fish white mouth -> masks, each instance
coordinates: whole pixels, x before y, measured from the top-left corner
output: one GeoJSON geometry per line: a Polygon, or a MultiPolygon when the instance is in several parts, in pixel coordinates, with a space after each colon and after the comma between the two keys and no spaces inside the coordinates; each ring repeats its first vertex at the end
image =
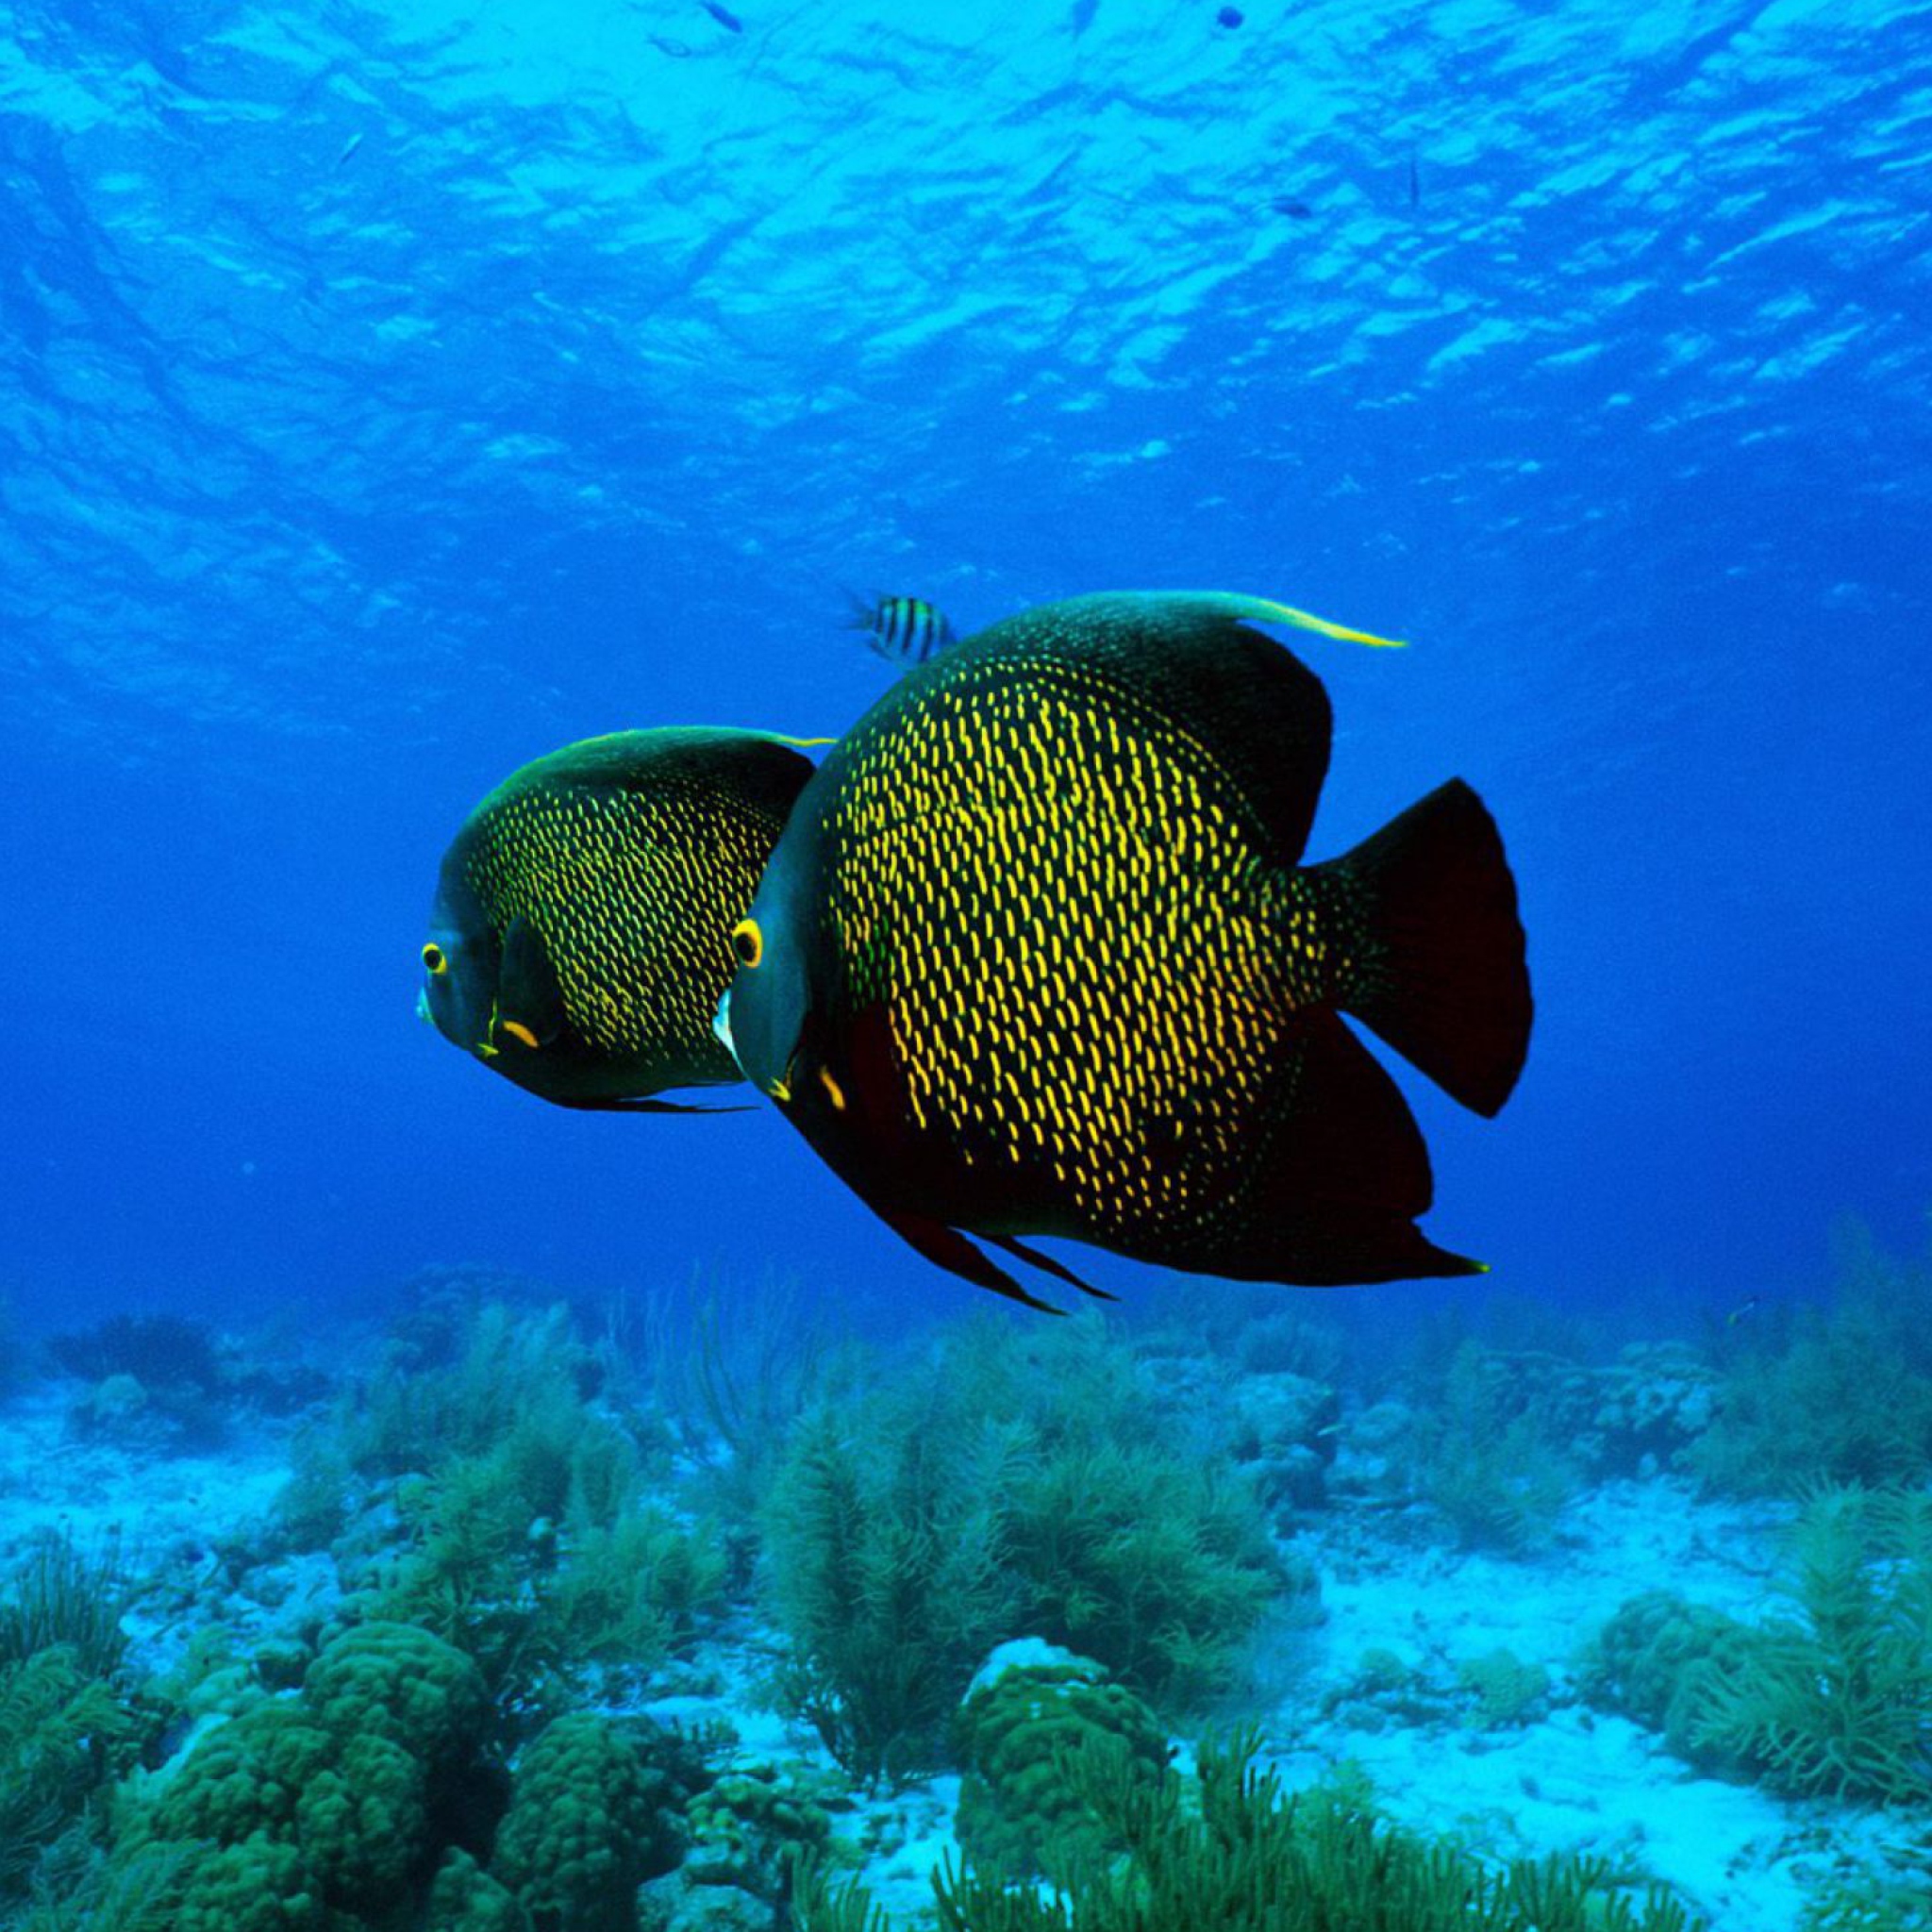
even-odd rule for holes
{"type": "Polygon", "coordinates": [[[730,1020],[731,990],[727,987],[720,1000],[712,1020],[712,1030],[714,1035],[732,1056],[741,1074],[745,1071],[738,1056],[730,1020]]]}

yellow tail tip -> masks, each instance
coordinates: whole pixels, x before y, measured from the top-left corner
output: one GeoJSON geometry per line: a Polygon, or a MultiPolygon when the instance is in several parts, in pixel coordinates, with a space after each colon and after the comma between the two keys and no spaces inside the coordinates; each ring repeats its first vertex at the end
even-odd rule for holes
{"type": "Polygon", "coordinates": [[[1336,641],[1356,642],[1374,648],[1407,648],[1407,641],[1391,639],[1340,625],[1312,613],[1269,600],[1263,600],[1278,623],[1311,631],[1336,641]]]}

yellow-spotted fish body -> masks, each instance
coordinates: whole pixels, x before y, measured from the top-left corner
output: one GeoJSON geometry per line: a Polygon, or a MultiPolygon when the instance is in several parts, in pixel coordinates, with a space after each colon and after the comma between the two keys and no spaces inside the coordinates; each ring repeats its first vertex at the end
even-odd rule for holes
{"type": "Polygon", "coordinates": [[[740,1072],[712,1031],[713,1013],[733,972],[729,932],[744,911],[811,765],[793,741],[753,731],[687,727],[620,732],[573,744],[523,767],[478,803],[445,855],[424,956],[423,1011],[446,1037],[521,1087],[564,1107],[680,1110],[649,1097],[668,1089],[734,1083],[740,1072]]]}
{"type": "Polygon", "coordinates": [[[1459,781],[1442,788],[1356,851],[1324,866],[1299,866],[1329,756],[1330,705],[1314,674],[1241,618],[1333,628],[1257,600],[1181,592],[1092,597],[1044,607],[991,627],[900,681],[833,750],[802,797],[741,931],[726,1024],[740,1061],[858,1192],[926,1254],[980,1284],[1030,1300],[962,1231],[1038,1261],[1014,1237],[1060,1234],[1175,1267],[1240,1277],[1324,1284],[1471,1272],[1478,1265],[1438,1249],[1414,1224],[1431,1197],[1427,1153],[1400,1092],[1338,1015],[1346,1008],[1471,1107],[1492,1113],[1508,1094],[1525,1052],[1531,1008],[1513,885],[1489,814],[1459,781]]]}

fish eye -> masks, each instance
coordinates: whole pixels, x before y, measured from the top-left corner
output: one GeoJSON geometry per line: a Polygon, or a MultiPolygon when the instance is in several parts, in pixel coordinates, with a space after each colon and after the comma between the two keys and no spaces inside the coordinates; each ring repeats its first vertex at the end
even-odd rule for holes
{"type": "Polygon", "coordinates": [[[756,969],[762,959],[763,942],[760,928],[755,920],[747,918],[741,921],[731,932],[731,942],[734,953],[739,961],[747,968],[756,969]]]}
{"type": "Polygon", "coordinates": [[[445,952],[433,941],[424,946],[421,957],[425,968],[433,975],[440,975],[447,972],[449,963],[445,952]]]}

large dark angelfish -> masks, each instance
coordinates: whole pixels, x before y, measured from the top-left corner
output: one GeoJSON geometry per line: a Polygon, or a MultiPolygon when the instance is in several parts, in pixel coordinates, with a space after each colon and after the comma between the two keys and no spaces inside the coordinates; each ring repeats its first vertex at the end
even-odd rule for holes
{"type": "Polygon", "coordinates": [[[516,1084],[561,1107],[692,1111],[651,1097],[665,1089],[735,1083],[740,1070],[713,1035],[711,1018],[734,969],[728,934],[742,916],[793,804],[813,770],[795,741],[753,731],[691,727],[621,732],[575,743],[521,768],[476,806],[446,852],[422,957],[424,978],[418,1010],[450,1041],[516,1084]]]}
{"type": "Polygon", "coordinates": [[[1481,1265],[1437,1248],[1414,1224],[1433,1194],[1427,1152],[1405,1099],[1340,1015],[1349,1012],[1471,1109],[1493,1115],[1510,1093],[1525,1057],[1532,1009],[1514,884],[1490,814],[1459,779],[1441,787],[1350,853],[1313,867],[1300,862],[1329,758],[1331,708],[1314,674],[1242,618],[1359,637],[1274,603],[1217,593],[1120,593],[1051,604],[993,625],[901,679],[828,755],[802,795],[735,943],[740,965],[718,1022],[742,1067],[849,1185],[922,1253],[971,1281],[1031,1300],[965,1233],[1074,1278],[1017,1242],[1025,1234],[1067,1236],[1148,1261],[1232,1277],[1327,1285],[1478,1272],[1481,1265]]]}

